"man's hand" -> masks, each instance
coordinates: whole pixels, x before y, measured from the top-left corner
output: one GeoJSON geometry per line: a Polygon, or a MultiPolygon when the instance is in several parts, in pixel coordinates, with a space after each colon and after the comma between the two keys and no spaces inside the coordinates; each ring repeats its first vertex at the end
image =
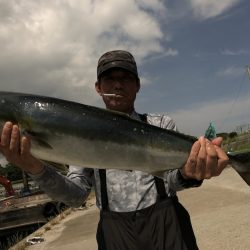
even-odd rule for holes
{"type": "Polygon", "coordinates": [[[43,165],[41,161],[32,156],[30,152],[30,140],[26,137],[21,137],[20,132],[20,131],[17,125],[14,125],[10,122],[6,122],[4,126],[3,125],[2,133],[0,139],[0,151],[6,158],[9,162],[21,168],[25,171],[29,172],[32,174],[37,174],[43,171],[43,165]]]}
{"type": "Polygon", "coordinates": [[[220,175],[223,170],[228,164],[228,158],[225,152],[221,148],[222,138],[218,137],[211,141],[201,136],[193,145],[188,159],[186,163],[180,170],[181,173],[184,179],[194,179],[198,180],[209,179],[212,177],[220,175]]]}

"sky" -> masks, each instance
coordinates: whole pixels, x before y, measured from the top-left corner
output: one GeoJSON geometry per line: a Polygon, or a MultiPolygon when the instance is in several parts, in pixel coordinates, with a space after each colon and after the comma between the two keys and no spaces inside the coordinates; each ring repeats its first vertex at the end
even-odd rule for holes
{"type": "Polygon", "coordinates": [[[141,89],[137,97],[135,106],[137,111],[141,113],[158,113],[170,115],[175,121],[180,132],[197,136],[203,135],[210,122],[214,122],[218,132],[232,132],[236,126],[250,123],[250,80],[246,71],[246,65],[250,65],[250,1],[244,0],[181,0],[177,1],[143,0],[64,0],[57,1],[40,0],[0,0],[0,91],[8,91],[21,92],[60,98],[100,107],[104,107],[102,101],[94,89],[97,61],[100,56],[108,50],[123,49],[130,51],[135,56],[141,80],[141,89]]]}

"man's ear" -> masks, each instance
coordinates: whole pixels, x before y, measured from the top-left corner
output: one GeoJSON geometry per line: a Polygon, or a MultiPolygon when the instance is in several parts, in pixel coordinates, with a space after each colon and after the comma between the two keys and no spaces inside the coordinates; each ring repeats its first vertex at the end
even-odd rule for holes
{"type": "Polygon", "coordinates": [[[141,84],[140,86],[140,79],[138,77],[137,84],[137,92],[139,92],[140,88],[141,84]]]}
{"type": "Polygon", "coordinates": [[[100,86],[100,82],[98,81],[96,81],[95,86],[96,91],[100,96],[102,94],[100,86]]]}

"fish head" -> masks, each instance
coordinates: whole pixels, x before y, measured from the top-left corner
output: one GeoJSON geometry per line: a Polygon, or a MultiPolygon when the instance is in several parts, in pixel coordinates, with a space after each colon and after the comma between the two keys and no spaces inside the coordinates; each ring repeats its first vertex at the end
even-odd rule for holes
{"type": "MultiPolygon", "coordinates": [[[[18,125],[20,130],[21,134],[30,138],[33,145],[40,145],[38,146],[51,149],[52,148],[47,141],[47,136],[44,131],[44,127],[39,125],[36,114],[41,114],[46,108],[46,102],[39,102],[39,98],[35,98],[31,95],[19,93],[9,92],[0,92],[0,134],[3,127],[6,122],[9,121],[13,123],[18,125]]],[[[39,121],[42,123],[42,117],[39,121]]]]}
{"type": "Polygon", "coordinates": [[[28,129],[32,126],[31,125],[32,121],[33,121],[31,111],[32,113],[32,108],[30,107],[34,104],[29,100],[28,95],[12,92],[1,92],[0,90],[0,131],[5,123],[8,121],[12,122],[13,124],[17,124],[21,130],[28,129]]]}
{"type": "Polygon", "coordinates": [[[2,127],[5,123],[5,122],[10,121],[14,123],[16,123],[18,122],[18,118],[20,111],[18,99],[19,98],[15,97],[15,94],[7,92],[0,92],[0,125],[1,129],[2,127]]]}

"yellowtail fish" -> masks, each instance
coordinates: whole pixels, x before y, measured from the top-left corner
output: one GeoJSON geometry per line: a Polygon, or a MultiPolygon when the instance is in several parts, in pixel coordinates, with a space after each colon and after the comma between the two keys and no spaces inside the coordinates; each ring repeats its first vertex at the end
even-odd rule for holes
{"type": "MultiPolygon", "coordinates": [[[[165,171],[182,167],[186,161],[192,146],[198,138],[153,126],[131,118],[127,115],[121,113],[56,98],[20,93],[6,92],[0,92],[0,130],[7,120],[19,125],[22,134],[28,136],[31,140],[31,151],[34,156],[42,160],[57,163],[82,167],[129,170],[138,170],[162,177],[165,171]]],[[[233,165],[246,182],[250,185],[250,152],[245,155],[228,153],[229,158],[233,161],[233,165]]]]}

